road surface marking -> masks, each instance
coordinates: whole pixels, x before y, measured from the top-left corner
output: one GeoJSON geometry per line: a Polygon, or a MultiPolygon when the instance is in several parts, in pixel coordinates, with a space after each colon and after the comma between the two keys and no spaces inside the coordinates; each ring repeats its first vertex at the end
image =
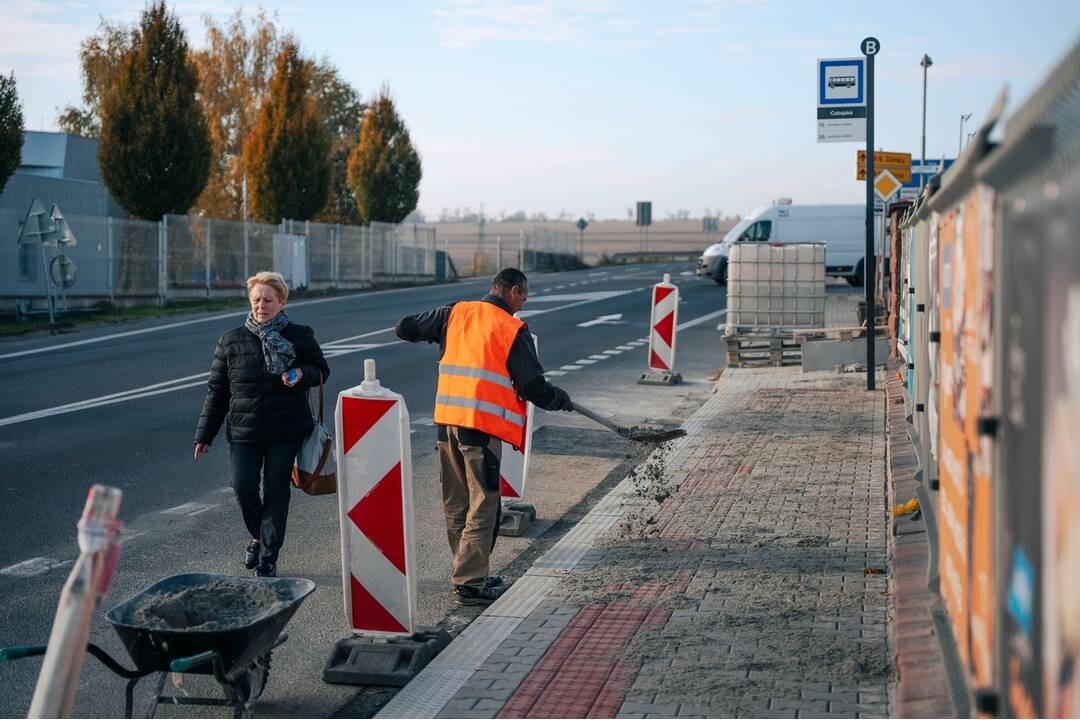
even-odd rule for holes
{"type": "MultiPolygon", "coordinates": [[[[224,313],[161,325],[116,333],[32,349],[3,354],[0,354],[0,360],[21,357],[104,342],[116,339],[163,331],[191,325],[233,318],[245,317],[249,311],[243,310],[224,313]]],[[[402,288],[364,293],[352,293],[348,295],[295,301],[289,304],[292,308],[323,303],[345,300],[384,294],[406,292],[414,288],[402,288]]],[[[466,280],[462,284],[474,284],[483,280],[476,281],[466,280]]]]}
{"type": "Polygon", "coordinates": [[[727,309],[722,309],[680,324],[676,327],[680,331],[685,329],[727,314],[727,309]]]}
{"type": "Polygon", "coordinates": [[[618,355],[622,354],[623,351],[618,349],[609,349],[603,351],[603,355],[604,354],[611,356],[618,355]]]}
{"type": "Polygon", "coordinates": [[[209,504],[193,502],[189,502],[159,512],[165,514],[189,517],[200,514],[209,510],[221,506],[218,504],[209,504]]]}
{"type": "Polygon", "coordinates": [[[564,365],[559,368],[560,370],[569,371],[577,370],[582,369],[581,365],[570,364],[568,365],[564,365]]]}
{"type": "Polygon", "coordinates": [[[435,424],[433,417],[424,416],[420,416],[410,423],[414,425],[429,426],[434,426],[435,424]]]}
{"type": "Polygon", "coordinates": [[[545,376],[562,376],[566,374],[566,372],[559,370],[552,370],[544,372],[545,376]]]}
{"type": "Polygon", "coordinates": [[[623,351],[627,351],[635,349],[636,346],[632,345],[618,345],[620,346],[616,346],[616,348],[623,351]]]}
{"type": "Polygon", "coordinates": [[[0,569],[0,575],[5,575],[15,577],[32,577],[44,574],[55,568],[62,567],[66,565],[73,564],[75,560],[58,560],[50,558],[40,557],[36,557],[25,561],[0,569]]]}
{"type": "Polygon", "coordinates": [[[589,292],[565,293],[561,294],[547,295],[540,298],[532,298],[529,302],[540,303],[553,303],[567,301],[577,301],[581,300],[592,301],[604,300],[620,296],[631,291],[593,291],[589,292]]]}
{"type": "Polygon", "coordinates": [[[580,359],[575,361],[576,364],[585,365],[589,365],[594,364],[598,361],[589,359],[580,359]]]}
{"type": "Polygon", "coordinates": [[[610,356],[602,354],[597,354],[589,356],[590,359],[597,360],[604,360],[609,359],[610,356]]]}
{"type": "Polygon", "coordinates": [[[582,328],[591,327],[597,325],[621,325],[626,323],[622,321],[623,313],[616,313],[618,314],[603,315],[589,321],[578,323],[577,326],[582,328]]]}

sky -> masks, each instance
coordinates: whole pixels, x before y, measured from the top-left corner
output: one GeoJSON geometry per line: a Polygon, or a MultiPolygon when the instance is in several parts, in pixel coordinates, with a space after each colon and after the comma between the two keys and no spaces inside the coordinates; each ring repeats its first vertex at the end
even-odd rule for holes
{"type": "MultiPolygon", "coordinates": [[[[365,98],[387,82],[424,162],[419,209],[432,219],[445,209],[482,209],[489,218],[518,211],[624,218],[637,200],[651,200],[657,221],[683,208],[698,218],[705,213],[742,214],[779,196],[800,203],[863,202],[865,186],[855,180],[855,155],[864,143],[816,143],[816,59],[857,57],[862,38],[877,37],[875,145],[886,151],[920,153],[924,52],[932,58],[927,81],[926,158],[956,157],[962,114],[972,113],[964,135],[980,123],[1001,91],[1008,89],[1011,114],[1080,39],[1080,3],[1073,0],[1017,0],[874,2],[839,0],[472,0],[312,2],[265,0],[281,28],[295,33],[307,55],[329,59],[365,98]]],[[[137,0],[0,0],[0,73],[15,72],[28,129],[55,130],[58,108],[81,102],[79,43],[96,29],[100,17],[133,24],[146,4],[137,0]]],[[[196,48],[204,43],[204,14],[222,21],[239,7],[250,15],[259,5],[201,0],[171,3],[196,48]]]]}

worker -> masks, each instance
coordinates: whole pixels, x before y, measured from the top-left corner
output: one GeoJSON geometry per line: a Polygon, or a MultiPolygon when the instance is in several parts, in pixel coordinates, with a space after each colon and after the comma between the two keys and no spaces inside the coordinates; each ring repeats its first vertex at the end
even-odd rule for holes
{"type": "Polygon", "coordinates": [[[489,575],[489,560],[498,532],[501,512],[500,467],[503,440],[521,450],[525,443],[526,400],[545,410],[574,410],[568,393],[546,381],[528,326],[514,315],[525,305],[529,291],[527,278],[519,269],[507,268],[496,274],[489,294],[478,301],[462,301],[403,318],[396,325],[397,336],[408,342],[425,341],[441,345],[434,418],[437,428],[437,448],[447,534],[453,560],[451,578],[455,605],[489,605],[505,590],[502,578],[489,575]]]}

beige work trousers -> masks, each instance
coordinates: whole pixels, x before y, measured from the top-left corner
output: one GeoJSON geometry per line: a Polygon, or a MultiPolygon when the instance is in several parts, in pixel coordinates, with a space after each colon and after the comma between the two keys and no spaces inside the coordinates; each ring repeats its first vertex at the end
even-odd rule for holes
{"type": "MultiPolygon", "coordinates": [[[[489,558],[497,536],[501,508],[499,480],[502,440],[490,435],[487,447],[462,444],[459,427],[446,426],[448,440],[437,444],[447,536],[453,558],[451,580],[454,585],[467,585],[478,588],[484,587],[489,571],[489,558]]],[[[465,430],[466,434],[475,435],[475,431],[465,430]]]]}

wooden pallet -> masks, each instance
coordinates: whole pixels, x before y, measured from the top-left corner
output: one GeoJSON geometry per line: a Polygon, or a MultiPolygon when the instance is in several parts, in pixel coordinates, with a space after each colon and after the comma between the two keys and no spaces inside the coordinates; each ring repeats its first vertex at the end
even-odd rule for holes
{"type": "Polygon", "coordinates": [[[775,335],[733,334],[724,336],[727,345],[726,362],[729,367],[772,367],[796,365],[801,364],[802,358],[801,344],[797,342],[791,334],[775,335]]]}

